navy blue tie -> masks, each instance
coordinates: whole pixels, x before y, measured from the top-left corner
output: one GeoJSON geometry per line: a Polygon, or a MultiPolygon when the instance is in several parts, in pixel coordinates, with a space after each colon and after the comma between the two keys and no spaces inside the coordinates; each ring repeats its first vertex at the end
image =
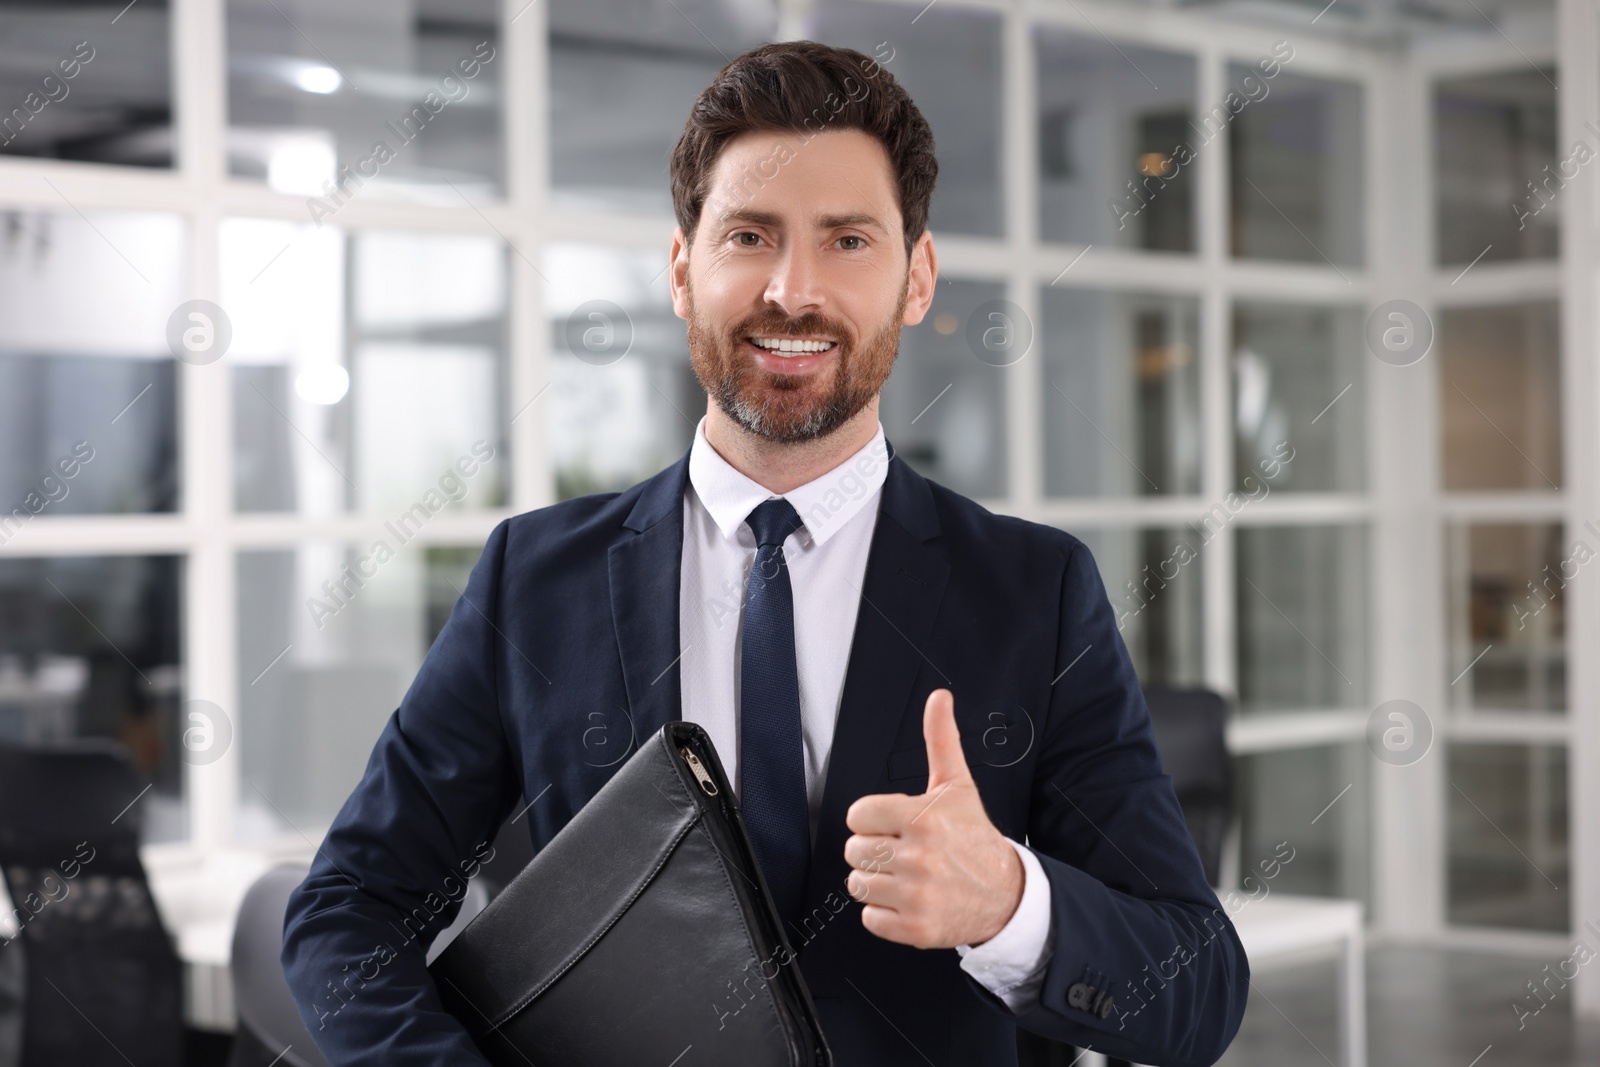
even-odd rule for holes
{"type": "Polygon", "coordinates": [[[783,551],[784,538],[804,525],[794,507],[781,497],[759,504],[746,520],[759,544],[748,582],[742,632],[741,683],[740,806],[755,852],[784,923],[799,922],[810,855],[809,823],[794,634],[794,606],[789,574],[783,551]]]}

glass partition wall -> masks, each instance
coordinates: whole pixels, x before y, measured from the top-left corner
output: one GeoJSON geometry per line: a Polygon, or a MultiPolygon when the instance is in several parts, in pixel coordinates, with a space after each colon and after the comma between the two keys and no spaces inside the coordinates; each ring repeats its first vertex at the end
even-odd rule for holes
{"type": "Polygon", "coordinates": [[[1600,546],[1600,537],[1577,521],[1580,512],[1570,507],[1571,463],[1566,453],[1563,393],[1576,384],[1563,355],[1560,269],[1563,215],[1580,209],[1562,199],[1567,148],[1559,134],[1559,69],[1552,44],[1541,53],[1431,72],[1427,80],[1432,129],[1437,360],[1433,369],[1438,419],[1436,486],[1444,588],[1441,681],[1445,690],[1444,920],[1452,926],[1566,932],[1572,927],[1574,870],[1568,781],[1571,704],[1569,624],[1580,561],[1600,546]]]}
{"type": "Polygon", "coordinates": [[[103,736],[125,741],[148,776],[152,856],[315,845],[448,612],[489,530],[507,514],[640,481],[681,455],[705,406],[666,288],[666,156],[694,96],[732,55],[766,40],[806,36],[859,48],[904,81],[934,127],[942,166],[931,218],[943,271],[932,312],[905,336],[881,409],[887,435],[915,468],[992,508],[1071,530],[1091,551],[1145,684],[1211,686],[1231,697],[1238,786],[1227,879],[1293,846],[1283,889],[1362,899],[1377,929],[1406,935],[1546,937],[1569,929],[1580,840],[1570,828],[1574,727],[1593,719],[1600,694],[1568,650],[1589,596],[1573,570],[1595,466],[1573,462],[1572,390],[1593,382],[1593,336],[1572,326],[1562,245],[1577,199],[1543,177],[1565,157],[1554,22],[1503,40],[1490,26],[1397,54],[1305,18],[1275,23],[1121,3],[673,2],[366,6],[238,0],[46,8],[0,1],[0,17],[27,30],[4,64],[68,86],[0,145],[0,488],[19,505],[0,536],[0,738],[103,736]]]}

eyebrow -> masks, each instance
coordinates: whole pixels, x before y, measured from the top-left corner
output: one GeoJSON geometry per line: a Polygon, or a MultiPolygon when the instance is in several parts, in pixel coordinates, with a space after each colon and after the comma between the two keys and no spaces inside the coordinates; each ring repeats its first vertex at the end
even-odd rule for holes
{"type": "MultiPolygon", "coordinates": [[[[865,213],[850,213],[846,214],[820,216],[816,221],[822,229],[857,227],[884,230],[884,226],[876,216],[865,213]]],[[[734,222],[742,222],[779,228],[784,221],[775,213],[751,209],[729,209],[718,216],[719,226],[734,222]]]]}

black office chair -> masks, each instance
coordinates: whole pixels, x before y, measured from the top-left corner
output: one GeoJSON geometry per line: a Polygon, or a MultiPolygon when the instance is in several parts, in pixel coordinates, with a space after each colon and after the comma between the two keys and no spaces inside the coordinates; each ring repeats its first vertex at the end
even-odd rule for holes
{"type": "MultiPolygon", "coordinates": [[[[290,894],[307,877],[307,865],[284,864],[267,871],[252,885],[241,904],[232,945],[230,965],[238,1023],[227,1067],[328,1067],[297,1010],[282,973],[280,958],[286,908],[290,894]]],[[[430,961],[486,906],[491,895],[481,880],[471,880],[456,919],[435,937],[426,957],[430,961]]]]}
{"type": "Polygon", "coordinates": [[[1226,728],[1229,715],[1229,703],[1220,693],[1204,688],[1152,688],[1144,691],[1165,772],[1170,776],[1190,834],[1196,846],[1209,885],[1219,885],[1223,848],[1232,816],[1233,765],[1226,745],[1226,728]]]}
{"type": "Polygon", "coordinates": [[[137,800],[147,786],[119,744],[87,740],[43,746],[0,745],[0,872],[21,928],[12,944],[0,948],[0,1062],[81,1067],[125,1067],[126,1063],[183,1064],[182,965],[159,917],[138,852],[141,815],[137,800]]]}
{"type": "MultiPolygon", "coordinates": [[[[1226,745],[1226,726],[1229,713],[1228,701],[1218,692],[1202,688],[1151,688],[1143,691],[1164,770],[1170,777],[1189,832],[1196,845],[1208,883],[1218,886],[1224,842],[1232,816],[1232,763],[1226,745]]],[[[1018,1028],[1018,1067],[1068,1067],[1080,1056],[1077,1049],[1018,1028]]],[[[1127,1061],[1109,1058],[1110,1067],[1125,1067],[1127,1061]]]]}
{"type": "Polygon", "coordinates": [[[285,911],[290,894],[306,877],[308,866],[284,864],[270,869],[251,886],[241,904],[232,941],[230,968],[238,1023],[227,1067],[267,1067],[275,1062],[284,1067],[328,1067],[298,1013],[283,976],[280,963],[285,911]]]}

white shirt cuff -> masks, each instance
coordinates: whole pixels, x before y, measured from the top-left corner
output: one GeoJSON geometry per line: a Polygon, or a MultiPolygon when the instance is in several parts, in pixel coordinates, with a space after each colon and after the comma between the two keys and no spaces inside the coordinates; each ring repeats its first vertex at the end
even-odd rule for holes
{"type": "Polygon", "coordinates": [[[964,945],[956,946],[963,970],[1005,1002],[1014,1013],[1021,1013],[1034,1006],[1050,958],[1053,942],[1053,918],[1048,878],[1037,858],[1030,849],[1006,837],[1007,842],[1017,851],[1025,872],[1024,891],[1015,913],[996,935],[978,946],[964,945]]]}

